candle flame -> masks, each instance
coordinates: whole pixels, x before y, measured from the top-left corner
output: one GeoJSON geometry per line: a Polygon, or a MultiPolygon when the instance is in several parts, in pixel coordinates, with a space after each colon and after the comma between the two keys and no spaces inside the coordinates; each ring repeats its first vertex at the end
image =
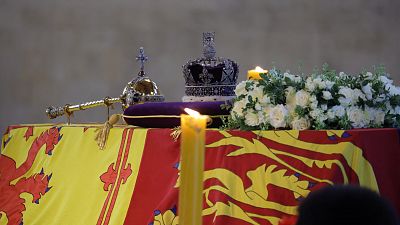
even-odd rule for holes
{"type": "Polygon", "coordinates": [[[263,72],[264,70],[264,69],[258,66],[256,66],[255,71],[258,72],[263,72]]]}
{"type": "Polygon", "coordinates": [[[198,112],[189,108],[184,108],[184,111],[190,115],[191,116],[195,117],[199,117],[201,114],[198,112]]]}

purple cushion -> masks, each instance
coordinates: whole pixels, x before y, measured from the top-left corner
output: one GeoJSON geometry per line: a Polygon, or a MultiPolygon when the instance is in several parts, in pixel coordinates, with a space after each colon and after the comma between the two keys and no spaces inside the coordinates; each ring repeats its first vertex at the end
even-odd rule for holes
{"type": "MultiPolygon", "coordinates": [[[[221,109],[221,105],[226,103],[223,101],[218,101],[216,102],[167,102],[147,103],[134,105],[130,106],[124,111],[124,115],[131,116],[148,116],[148,118],[129,118],[123,117],[128,124],[142,127],[151,128],[172,128],[180,125],[180,118],[170,118],[166,117],[162,118],[155,117],[151,117],[152,115],[156,116],[165,115],[173,115],[180,116],[180,114],[187,114],[184,112],[184,108],[190,108],[197,111],[202,114],[211,116],[228,115],[230,110],[221,109]]],[[[217,128],[222,125],[222,120],[218,117],[212,117],[212,123],[207,127],[212,128],[217,128]]]]}

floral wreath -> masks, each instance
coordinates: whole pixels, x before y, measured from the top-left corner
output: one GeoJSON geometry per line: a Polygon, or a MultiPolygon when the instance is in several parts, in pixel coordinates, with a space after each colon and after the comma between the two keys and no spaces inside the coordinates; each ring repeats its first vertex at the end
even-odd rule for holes
{"type": "Polygon", "coordinates": [[[236,86],[235,92],[236,96],[233,102],[230,115],[225,122],[224,128],[232,129],[253,130],[286,129],[304,130],[309,129],[338,129],[367,128],[400,127],[400,87],[395,86],[383,66],[374,67],[374,72],[363,72],[356,76],[352,76],[342,72],[338,74],[325,63],[320,71],[315,71],[309,76],[294,75],[287,72],[283,73],[275,68],[266,73],[261,75],[261,79],[257,80],[252,79],[243,81],[236,86]]]}

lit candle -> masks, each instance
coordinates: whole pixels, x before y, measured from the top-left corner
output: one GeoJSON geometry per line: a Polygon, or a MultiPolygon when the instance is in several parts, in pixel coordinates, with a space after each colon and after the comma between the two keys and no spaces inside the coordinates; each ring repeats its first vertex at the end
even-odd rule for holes
{"type": "Polygon", "coordinates": [[[247,76],[248,79],[256,79],[254,80],[262,79],[261,76],[261,74],[267,74],[268,72],[268,70],[265,70],[258,66],[253,70],[249,70],[247,76]]]}
{"type": "Polygon", "coordinates": [[[197,112],[186,107],[185,110],[189,115],[183,114],[181,116],[181,148],[180,171],[179,203],[178,209],[179,215],[179,225],[202,225],[203,191],[203,174],[204,166],[205,144],[205,132],[207,116],[201,115],[197,112]]]}

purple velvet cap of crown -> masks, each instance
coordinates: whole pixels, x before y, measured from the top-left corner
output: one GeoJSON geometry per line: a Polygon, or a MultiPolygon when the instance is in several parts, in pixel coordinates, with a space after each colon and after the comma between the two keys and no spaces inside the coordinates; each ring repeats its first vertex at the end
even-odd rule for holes
{"type": "MultiPolygon", "coordinates": [[[[180,125],[180,118],[170,118],[166,117],[162,118],[156,117],[151,117],[152,115],[156,116],[165,115],[174,115],[178,116],[181,114],[186,114],[183,108],[190,108],[197,111],[201,114],[210,116],[229,115],[229,110],[221,109],[221,105],[226,103],[223,101],[218,101],[214,102],[159,102],[139,104],[130,106],[124,111],[124,115],[131,116],[149,116],[149,118],[124,118],[126,122],[130,125],[132,125],[149,128],[172,128],[180,125]]],[[[222,122],[220,118],[216,118],[212,117],[212,123],[207,127],[212,128],[216,128],[222,125],[222,122]]]]}

